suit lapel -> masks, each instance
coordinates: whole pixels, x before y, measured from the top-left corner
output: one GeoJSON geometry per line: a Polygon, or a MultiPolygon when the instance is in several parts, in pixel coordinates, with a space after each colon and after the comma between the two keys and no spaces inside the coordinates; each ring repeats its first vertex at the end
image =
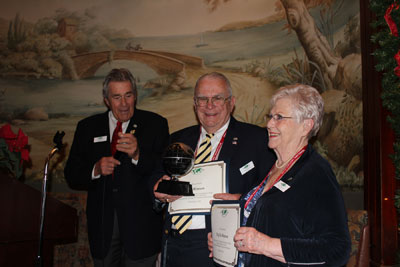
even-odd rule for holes
{"type": "Polygon", "coordinates": [[[200,127],[199,125],[196,127],[190,128],[189,132],[188,132],[180,138],[179,142],[181,142],[191,147],[193,151],[196,151],[197,144],[200,136],[200,127]]]}
{"type": "Polygon", "coordinates": [[[238,147],[240,141],[236,130],[236,120],[232,117],[231,117],[227,131],[225,138],[218,160],[222,160],[226,161],[230,159],[231,155],[235,155],[235,152],[238,147]]]}
{"type": "Polygon", "coordinates": [[[111,139],[110,135],[109,122],[108,111],[104,113],[103,114],[100,122],[95,124],[94,126],[96,130],[94,132],[96,133],[96,137],[101,137],[105,136],[107,137],[107,141],[106,142],[102,142],[102,150],[109,155],[111,155],[111,139]]]}

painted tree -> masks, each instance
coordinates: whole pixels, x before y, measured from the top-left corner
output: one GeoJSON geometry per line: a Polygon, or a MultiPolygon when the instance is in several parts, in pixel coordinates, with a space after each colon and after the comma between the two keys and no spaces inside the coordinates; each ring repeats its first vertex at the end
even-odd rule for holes
{"type": "Polygon", "coordinates": [[[295,31],[302,46],[309,60],[317,64],[322,71],[324,76],[324,80],[328,89],[333,89],[333,83],[336,73],[338,64],[341,58],[335,56],[333,51],[325,37],[316,26],[314,19],[312,18],[304,1],[302,0],[281,0],[286,13],[287,20],[291,29],[295,31]]]}
{"type": "MultiPolygon", "coordinates": [[[[318,66],[322,73],[325,86],[328,90],[322,93],[323,97],[332,102],[325,106],[325,112],[328,116],[330,120],[325,121],[318,138],[323,144],[327,146],[328,156],[341,166],[343,166],[350,172],[358,172],[362,170],[361,158],[362,144],[362,112],[361,85],[361,58],[360,54],[350,54],[343,58],[335,54],[333,49],[325,37],[317,27],[314,19],[308,10],[313,7],[322,6],[329,8],[333,8],[337,0],[280,0],[275,2],[276,12],[282,14],[282,18],[286,18],[288,23],[286,29],[290,32],[295,32],[309,62],[318,66]]],[[[204,0],[209,7],[212,12],[221,5],[232,0],[204,0]]]]}
{"type": "Polygon", "coordinates": [[[7,45],[10,50],[15,50],[17,46],[17,45],[26,40],[26,30],[24,25],[24,21],[20,18],[19,13],[17,13],[13,21],[10,21],[9,25],[8,34],[7,45]]]}

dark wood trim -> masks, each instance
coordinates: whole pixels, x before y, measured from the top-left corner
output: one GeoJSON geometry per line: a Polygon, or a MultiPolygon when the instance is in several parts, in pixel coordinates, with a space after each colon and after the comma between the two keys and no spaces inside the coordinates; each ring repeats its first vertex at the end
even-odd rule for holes
{"type": "Polygon", "coordinates": [[[395,170],[389,155],[393,153],[394,134],[386,120],[387,111],[382,108],[380,96],[382,90],[381,83],[381,75],[375,71],[375,61],[371,54],[374,50],[374,46],[370,41],[373,30],[369,25],[374,18],[374,14],[369,9],[369,0],[360,0],[360,23],[362,50],[363,117],[364,141],[364,178],[365,206],[369,213],[369,218],[371,225],[371,265],[380,266],[388,266],[395,265],[396,261],[396,253],[398,246],[397,217],[396,210],[394,206],[394,195],[396,188],[395,170]]]}

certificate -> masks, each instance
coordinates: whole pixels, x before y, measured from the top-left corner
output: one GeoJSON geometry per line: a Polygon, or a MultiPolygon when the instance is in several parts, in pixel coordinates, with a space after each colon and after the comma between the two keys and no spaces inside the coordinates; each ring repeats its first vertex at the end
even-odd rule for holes
{"type": "Polygon", "coordinates": [[[180,181],[190,182],[193,190],[194,196],[185,196],[173,202],[169,203],[168,210],[169,214],[190,213],[209,213],[211,207],[210,200],[212,200],[215,193],[226,193],[226,164],[222,161],[215,161],[195,165],[191,171],[186,175],[179,178],[180,181]]]}
{"type": "Polygon", "coordinates": [[[213,260],[217,263],[223,266],[236,266],[238,257],[238,252],[234,245],[234,236],[237,229],[241,226],[242,210],[243,212],[242,206],[239,201],[214,201],[211,210],[211,221],[213,245],[213,260]]]}

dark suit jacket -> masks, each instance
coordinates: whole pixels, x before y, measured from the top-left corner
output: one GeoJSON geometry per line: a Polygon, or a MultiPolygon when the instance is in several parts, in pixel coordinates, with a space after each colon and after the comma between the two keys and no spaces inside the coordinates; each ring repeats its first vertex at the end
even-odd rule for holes
{"type": "Polygon", "coordinates": [[[126,132],[129,132],[136,127],[135,136],[137,137],[140,154],[138,164],[132,164],[131,159],[126,153],[117,152],[116,157],[121,161],[121,165],[116,167],[113,179],[111,175],[92,180],[92,171],[95,163],[104,156],[111,156],[111,150],[108,112],[92,116],[80,121],[77,127],[67,163],[64,171],[67,182],[74,189],[88,190],[87,207],[88,234],[92,256],[101,259],[106,255],[110,245],[114,219],[114,209],[117,214],[120,233],[127,255],[133,260],[144,258],[155,254],[160,251],[162,224],[162,217],[153,210],[153,187],[154,182],[150,179],[152,171],[159,162],[163,151],[168,144],[169,137],[167,120],[154,113],[135,109],[134,115],[131,119],[126,132]],[[106,141],[96,142],[95,137],[107,136],[106,141]]]}
{"type": "MultiPolygon", "coordinates": [[[[253,185],[266,176],[269,170],[274,163],[276,158],[274,152],[268,148],[268,135],[266,130],[257,126],[237,121],[235,118],[231,117],[223,145],[217,160],[224,160],[227,164],[227,173],[229,178],[228,185],[228,193],[245,193],[251,189],[253,185]],[[252,161],[255,167],[243,175],[241,174],[240,169],[242,167],[252,161]]],[[[181,142],[190,146],[195,151],[200,134],[200,126],[196,125],[183,129],[172,134],[171,139],[172,142],[181,142]]],[[[169,229],[171,225],[171,220],[166,219],[166,228],[169,229]]],[[[209,216],[207,216],[207,226],[209,229],[209,216]]]]}
{"type": "MultiPolygon", "coordinates": [[[[305,152],[286,174],[282,177],[282,181],[291,187],[284,192],[274,187],[261,196],[252,210],[246,225],[250,227],[254,227],[259,231],[273,237],[280,238],[284,256],[290,265],[303,265],[344,266],[348,260],[351,249],[351,245],[347,222],[347,216],[340,188],[331,167],[328,162],[324,159],[309,145],[305,152]]],[[[247,266],[289,266],[284,264],[262,255],[251,254],[247,266]]]]}

